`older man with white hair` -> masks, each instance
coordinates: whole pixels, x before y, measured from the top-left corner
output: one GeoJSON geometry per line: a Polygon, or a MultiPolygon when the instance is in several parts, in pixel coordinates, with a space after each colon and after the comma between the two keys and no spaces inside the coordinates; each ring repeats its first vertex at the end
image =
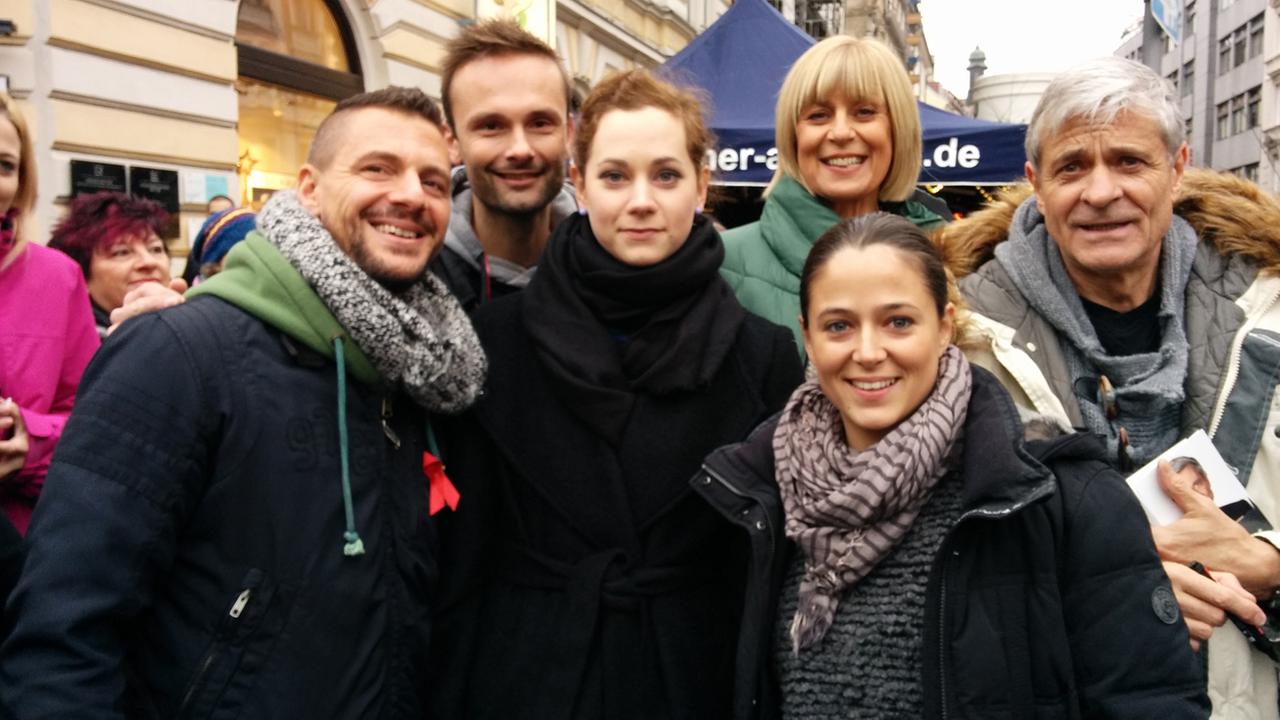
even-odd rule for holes
{"type": "MultiPolygon", "coordinates": [[[[1126,471],[1147,462],[1196,429],[1205,428],[1266,516],[1280,520],[1280,405],[1275,398],[1280,359],[1280,204],[1255,186],[1229,176],[1189,169],[1180,108],[1170,87],[1149,68],[1127,60],[1106,57],[1059,75],[1046,90],[1028,127],[1026,175],[1031,187],[1010,191],[988,209],[944,230],[941,239],[970,304],[975,359],[995,371],[1025,409],[1104,436],[1115,465],[1126,471]]],[[[1278,718],[1276,665],[1233,627],[1213,632],[1231,616],[1258,625],[1265,617],[1253,600],[1270,601],[1280,585],[1280,535],[1269,531],[1251,535],[1164,466],[1159,473],[1167,491],[1186,513],[1181,520],[1153,531],[1195,647],[1207,640],[1214,718],[1278,718]],[[1212,568],[1214,582],[1188,566],[1212,568]]],[[[1153,621],[1177,622],[1177,613],[1153,596],[1153,621]]]]}

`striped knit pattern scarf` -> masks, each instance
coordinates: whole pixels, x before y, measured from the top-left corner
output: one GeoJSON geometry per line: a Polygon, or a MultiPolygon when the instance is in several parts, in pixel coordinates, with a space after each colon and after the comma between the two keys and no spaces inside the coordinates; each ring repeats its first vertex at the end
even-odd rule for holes
{"type": "Polygon", "coordinates": [[[949,346],[942,356],[936,386],[919,408],[874,445],[859,453],[847,443],[839,410],[826,398],[816,380],[807,381],[794,392],[782,414],[773,439],[777,477],[785,513],[785,534],[798,545],[806,561],[799,591],[799,605],[790,629],[794,653],[821,640],[831,625],[843,592],[870,572],[902,540],[947,468],[945,460],[960,437],[973,384],[969,363],[955,346],[949,346]]]}

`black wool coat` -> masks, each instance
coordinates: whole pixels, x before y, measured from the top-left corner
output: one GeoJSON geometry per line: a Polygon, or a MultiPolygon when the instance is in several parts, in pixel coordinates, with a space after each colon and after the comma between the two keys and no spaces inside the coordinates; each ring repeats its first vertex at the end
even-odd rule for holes
{"type": "Polygon", "coordinates": [[[738,529],[720,519],[689,487],[707,451],[742,438],[758,423],[780,409],[803,376],[788,330],[748,314],[725,361],[707,387],[663,396],[639,396],[617,447],[573,413],[560,397],[534,351],[523,321],[522,294],[484,305],[473,319],[491,363],[486,396],[465,416],[437,423],[447,471],[462,495],[456,512],[440,518],[442,586],[433,642],[435,718],[497,718],[726,718],[732,705],[735,646],[748,551],[738,529]]]}

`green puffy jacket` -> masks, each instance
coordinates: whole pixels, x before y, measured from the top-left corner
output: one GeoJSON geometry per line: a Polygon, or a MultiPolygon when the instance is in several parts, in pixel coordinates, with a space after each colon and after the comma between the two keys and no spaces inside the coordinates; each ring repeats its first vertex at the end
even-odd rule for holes
{"type": "MultiPolygon", "coordinates": [[[[783,177],[767,198],[760,221],[727,231],[722,235],[726,253],[720,273],[733,288],[740,302],[746,309],[771,321],[791,329],[803,357],[803,342],[798,323],[800,312],[799,293],[801,272],[810,248],[820,235],[841,220],[831,207],[811,194],[792,178],[783,177]]],[[[917,201],[908,200],[904,202],[881,202],[881,210],[902,216],[921,227],[931,230],[946,221],[917,201]]]]}

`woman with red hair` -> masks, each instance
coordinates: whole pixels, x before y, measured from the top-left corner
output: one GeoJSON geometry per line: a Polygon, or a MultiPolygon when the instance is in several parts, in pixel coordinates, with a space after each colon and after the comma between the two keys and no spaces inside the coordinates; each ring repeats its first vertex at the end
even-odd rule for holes
{"type": "Polygon", "coordinates": [[[122,305],[125,294],[139,285],[149,282],[169,283],[171,272],[168,250],[160,236],[168,222],[168,215],[159,204],[151,200],[110,192],[75,197],[66,216],[54,229],[48,245],[65,253],[79,264],[84,276],[99,334],[104,337],[110,325],[110,312],[122,305]]]}
{"type": "MultiPolygon", "coordinates": [[[[81,375],[99,344],[82,275],[64,255],[28,241],[25,236],[37,186],[30,134],[25,122],[8,96],[0,95],[0,349],[0,505],[17,530],[24,533],[47,471],[51,456],[70,411],[81,375]]],[[[0,557],[0,576],[5,572],[5,559],[0,557]]],[[[8,545],[0,540],[0,554],[8,545]]]]}

